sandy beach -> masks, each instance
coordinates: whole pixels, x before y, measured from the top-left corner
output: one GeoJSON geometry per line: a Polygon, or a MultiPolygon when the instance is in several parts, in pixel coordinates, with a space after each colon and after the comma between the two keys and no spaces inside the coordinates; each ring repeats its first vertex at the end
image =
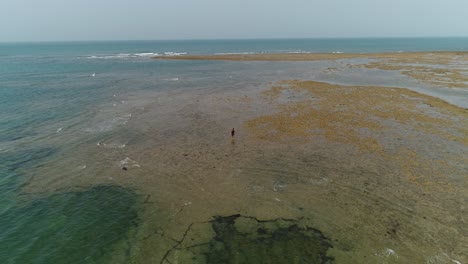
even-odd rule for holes
{"type": "MultiPolygon", "coordinates": [[[[260,259],[278,263],[315,257],[315,263],[466,263],[468,259],[467,201],[468,110],[432,96],[402,87],[389,87],[374,85],[344,85],[312,80],[285,78],[274,82],[260,82],[254,85],[241,85],[235,89],[195,89],[187,91],[162,91],[144,98],[147,102],[134,108],[131,117],[126,118],[124,134],[96,143],[81,144],[72,157],[68,156],[58,161],[60,168],[87,164],[86,170],[77,169],[65,177],[56,169],[45,166],[38,169],[40,174],[52,175],[47,180],[32,178],[23,188],[24,193],[34,194],[78,189],[101,184],[115,184],[136,190],[142,205],[139,227],[128,234],[132,245],[118,245],[126,255],[114,255],[115,262],[130,256],[137,263],[233,263],[243,263],[260,259]],[[122,135],[135,137],[126,145],[119,145],[122,135]],[[237,130],[235,137],[231,138],[230,132],[233,127],[237,130]]],[[[439,53],[349,54],[290,54],[156,57],[173,60],[290,61],[372,59],[368,62],[344,63],[346,70],[361,69],[395,70],[404,76],[437,87],[453,84],[454,89],[466,89],[466,53],[443,52],[439,53]],[[436,64],[448,77],[443,79],[416,72],[436,64]]]]}

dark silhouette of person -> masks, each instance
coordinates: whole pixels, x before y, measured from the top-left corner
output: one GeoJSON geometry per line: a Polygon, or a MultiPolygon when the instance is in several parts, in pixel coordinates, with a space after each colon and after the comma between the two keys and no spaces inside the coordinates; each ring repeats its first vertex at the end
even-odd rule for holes
{"type": "Polygon", "coordinates": [[[232,128],[231,133],[231,137],[234,138],[235,134],[235,130],[236,129],[232,128]]]}

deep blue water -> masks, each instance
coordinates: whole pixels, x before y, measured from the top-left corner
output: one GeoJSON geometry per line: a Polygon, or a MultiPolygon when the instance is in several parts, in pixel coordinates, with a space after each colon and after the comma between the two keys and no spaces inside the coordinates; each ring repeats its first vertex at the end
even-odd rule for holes
{"type": "Polygon", "coordinates": [[[468,51],[468,38],[421,38],[417,39],[338,39],[250,40],[168,41],[86,42],[66,43],[0,43],[0,258],[3,263],[70,263],[84,255],[93,260],[84,263],[98,262],[107,254],[111,243],[124,238],[125,231],[136,225],[137,219],[135,209],[136,198],[132,190],[126,190],[116,186],[97,187],[79,192],[66,192],[24,201],[21,189],[37,168],[59,156],[68,146],[52,140],[57,130],[66,124],[71,131],[86,122],[91,109],[108,102],[114,94],[180,88],[177,83],[161,82],[182,75],[206,76],[218,74],[216,66],[221,62],[168,61],[150,60],[151,55],[171,52],[193,54],[307,52],[323,53],[336,52],[366,53],[400,51],[468,51]],[[115,236],[103,236],[97,240],[87,239],[96,230],[105,230],[115,236]],[[118,215],[113,225],[108,225],[108,216],[118,215]],[[90,218],[95,220],[95,225],[91,230],[86,227],[90,218]],[[64,236],[73,243],[60,243],[64,236]],[[52,255],[47,255],[51,248],[55,248],[52,255]],[[71,208],[83,213],[77,215],[71,208]],[[123,210],[128,214],[115,214],[123,210]],[[55,250],[62,246],[64,250],[55,250]]]}

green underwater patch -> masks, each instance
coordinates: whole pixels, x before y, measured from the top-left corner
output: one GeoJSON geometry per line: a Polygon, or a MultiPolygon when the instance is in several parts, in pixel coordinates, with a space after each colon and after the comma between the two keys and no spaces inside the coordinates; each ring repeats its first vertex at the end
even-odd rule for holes
{"type": "Polygon", "coordinates": [[[117,186],[96,186],[84,191],[55,194],[32,201],[24,205],[16,205],[3,212],[0,216],[0,258],[4,264],[17,263],[100,263],[105,262],[107,255],[112,252],[113,246],[118,242],[126,238],[129,230],[137,224],[137,196],[133,191],[117,186]]]}
{"type": "Polygon", "coordinates": [[[253,264],[264,263],[273,264],[296,263],[312,264],[319,263],[333,263],[334,259],[326,254],[328,249],[332,247],[328,239],[319,230],[303,225],[300,220],[289,219],[259,220],[253,217],[237,215],[222,217],[217,217],[213,220],[205,223],[195,223],[188,228],[181,241],[166,253],[161,263],[171,263],[175,260],[181,263],[199,263],[216,264],[220,263],[231,264],[241,264],[249,263],[253,264]]]}

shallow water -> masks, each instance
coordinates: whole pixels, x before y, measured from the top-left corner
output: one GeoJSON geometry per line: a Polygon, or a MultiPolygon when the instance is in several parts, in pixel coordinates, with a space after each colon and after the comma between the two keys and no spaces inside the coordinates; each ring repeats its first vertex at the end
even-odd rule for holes
{"type": "MultiPolygon", "coordinates": [[[[95,186],[83,191],[69,192],[55,194],[44,197],[21,197],[21,201],[2,213],[1,223],[2,227],[0,235],[0,254],[3,263],[102,263],[113,258],[115,247],[120,251],[125,250],[129,245],[119,246],[118,242],[128,238],[128,230],[137,226],[137,214],[136,195],[132,192],[121,187],[111,186],[95,186]]],[[[125,262],[129,260],[127,256],[123,256],[120,260],[125,262]]]]}
{"type": "MultiPolygon", "coordinates": [[[[1,68],[0,115],[0,222],[0,257],[8,263],[159,263],[164,257],[173,263],[192,263],[186,258],[209,263],[224,262],[238,252],[242,253],[231,263],[257,262],[260,257],[280,262],[285,257],[301,256],[296,263],[355,263],[367,259],[374,263],[403,263],[410,260],[450,264],[452,253],[459,257],[462,241],[452,242],[456,252],[447,252],[450,243],[436,241],[442,238],[461,237],[464,196],[457,192],[450,194],[433,193],[433,198],[423,198],[424,190],[408,188],[399,193],[392,191],[402,186],[392,180],[395,172],[393,164],[385,165],[377,158],[356,154],[354,148],[326,143],[321,139],[306,145],[295,142],[273,144],[251,141],[243,125],[245,121],[275,111],[272,105],[257,102],[261,91],[284,79],[309,79],[344,84],[408,87],[428,92],[425,86],[396,72],[348,67],[363,61],[269,62],[167,61],[152,60],[143,56],[104,58],[90,58],[104,54],[148,52],[146,43],[143,48],[105,52],[87,47],[86,52],[54,54],[50,46],[45,54],[0,56],[1,68]],[[230,141],[229,132],[233,126],[237,131],[235,141],[230,141]],[[187,252],[195,244],[194,253],[187,252]],[[418,241],[428,241],[424,247],[418,241]]],[[[441,148],[451,153],[465,153],[466,149],[459,145],[415,134],[416,137],[443,143],[441,148]]],[[[466,94],[449,94],[428,86],[442,96],[466,102],[466,94]]],[[[451,180],[459,184],[459,191],[466,187],[466,179],[454,172],[451,180]]],[[[284,102],[294,100],[294,94],[285,94],[284,102]]],[[[433,150],[432,146],[421,144],[421,148],[433,150]]]]}

